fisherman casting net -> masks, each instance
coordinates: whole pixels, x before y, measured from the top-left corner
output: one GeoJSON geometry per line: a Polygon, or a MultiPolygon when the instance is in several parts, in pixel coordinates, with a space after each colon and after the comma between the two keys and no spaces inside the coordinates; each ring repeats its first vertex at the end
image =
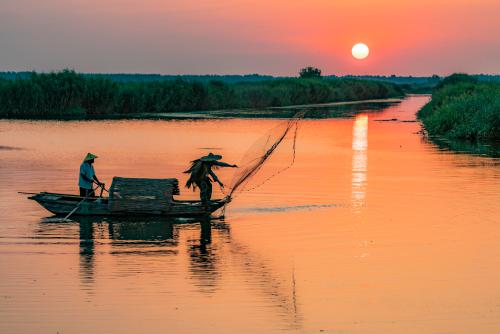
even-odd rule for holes
{"type": "Polygon", "coordinates": [[[295,160],[296,143],[299,121],[305,114],[301,112],[296,114],[293,118],[282,123],[269,131],[249,148],[239,164],[240,168],[233,178],[228,195],[231,199],[235,193],[252,190],[262,185],[275,176],[281,173],[292,166],[295,160]],[[255,176],[258,172],[258,177],[255,176]]]}

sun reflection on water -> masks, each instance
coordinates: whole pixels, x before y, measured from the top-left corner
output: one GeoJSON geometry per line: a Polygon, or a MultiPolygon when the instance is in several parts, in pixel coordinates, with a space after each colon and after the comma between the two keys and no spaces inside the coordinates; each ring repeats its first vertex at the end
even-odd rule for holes
{"type": "Polygon", "coordinates": [[[368,159],[367,155],[368,141],[368,116],[364,114],[357,115],[353,124],[353,131],[352,148],[353,152],[352,163],[352,179],[351,202],[352,211],[359,213],[364,206],[365,202],[367,183],[367,173],[368,159]]]}

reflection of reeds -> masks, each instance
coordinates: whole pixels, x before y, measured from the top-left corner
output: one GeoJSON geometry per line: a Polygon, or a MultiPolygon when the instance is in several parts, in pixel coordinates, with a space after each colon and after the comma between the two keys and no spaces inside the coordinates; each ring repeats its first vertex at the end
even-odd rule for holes
{"type": "MultiPolygon", "coordinates": [[[[444,151],[452,151],[455,153],[471,154],[481,156],[486,156],[494,158],[500,158],[500,140],[496,141],[473,141],[462,139],[451,139],[438,136],[429,136],[425,133],[422,137],[422,142],[425,144],[429,144],[438,148],[444,151]]],[[[488,163],[494,164],[498,164],[500,163],[494,160],[489,160],[488,163]]]]}

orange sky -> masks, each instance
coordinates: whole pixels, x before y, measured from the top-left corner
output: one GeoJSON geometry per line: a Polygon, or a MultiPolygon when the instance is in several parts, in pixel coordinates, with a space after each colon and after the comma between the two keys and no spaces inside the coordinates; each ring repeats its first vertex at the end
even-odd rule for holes
{"type": "Polygon", "coordinates": [[[325,74],[391,74],[414,75],[447,74],[458,71],[473,73],[500,73],[500,0],[422,0],[416,1],[394,0],[361,0],[355,1],[311,0],[307,1],[289,0],[181,0],[1,0],[0,5],[0,70],[53,70],[68,67],[85,72],[138,72],[172,74],[243,73],[255,73],[279,75],[295,75],[300,67],[311,65],[320,67],[325,74]],[[370,47],[370,56],[364,61],[354,60],[350,53],[351,45],[361,41],[370,47]]]}

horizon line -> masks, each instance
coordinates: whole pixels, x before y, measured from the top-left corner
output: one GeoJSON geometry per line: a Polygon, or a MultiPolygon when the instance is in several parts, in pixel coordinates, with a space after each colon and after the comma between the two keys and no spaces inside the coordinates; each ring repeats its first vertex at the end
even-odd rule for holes
{"type": "MultiPolygon", "coordinates": [[[[299,76],[297,75],[279,75],[256,73],[226,73],[222,74],[218,73],[191,74],[187,73],[181,74],[164,73],[154,72],[90,72],[78,71],[72,68],[61,68],[63,69],[47,70],[4,70],[0,69],[0,73],[55,73],[67,70],[73,71],[79,74],[90,75],[145,75],[168,76],[176,77],[177,76],[194,76],[192,77],[201,76],[257,76],[277,78],[294,78],[299,76]]],[[[477,75],[496,76],[500,76],[500,73],[470,73],[463,71],[457,71],[447,74],[438,74],[436,73],[424,75],[404,74],[390,73],[392,74],[377,74],[373,73],[359,74],[322,74],[321,77],[344,77],[348,76],[353,77],[364,77],[368,76],[381,77],[390,77],[392,76],[401,77],[426,78],[435,76],[444,77],[457,73],[467,74],[472,76],[477,75]]]]}

